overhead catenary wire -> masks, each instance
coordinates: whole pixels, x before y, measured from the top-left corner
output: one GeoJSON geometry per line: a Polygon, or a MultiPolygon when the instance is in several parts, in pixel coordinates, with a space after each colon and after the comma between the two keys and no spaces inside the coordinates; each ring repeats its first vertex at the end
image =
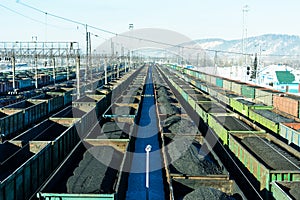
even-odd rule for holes
{"type": "Polygon", "coordinates": [[[62,27],[60,27],[56,25],[47,23],[33,18],[29,16],[23,14],[4,5],[0,3],[0,7],[1,7],[7,10],[23,17],[30,20],[38,23],[41,24],[48,26],[54,27],[60,29],[64,28],[62,27]]]}
{"type": "Polygon", "coordinates": [[[172,44],[159,41],[152,40],[150,39],[142,38],[130,35],[120,34],[101,28],[78,21],[47,12],[37,8],[21,2],[22,1],[17,1],[17,3],[41,13],[46,14],[49,16],[62,20],[72,23],[84,26],[112,35],[117,36],[133,39],[139,40],[152,43],[163,45],[171,47],[178,47],[187,49],[192,50],[196,50],[212,52],[217,52],[230,54],[243,55],[253,56],[253,54],[246,53],[240,52],[229,51],[212,49],[198,47],[191,47],[185,46],[178,44],[172,44]]]}

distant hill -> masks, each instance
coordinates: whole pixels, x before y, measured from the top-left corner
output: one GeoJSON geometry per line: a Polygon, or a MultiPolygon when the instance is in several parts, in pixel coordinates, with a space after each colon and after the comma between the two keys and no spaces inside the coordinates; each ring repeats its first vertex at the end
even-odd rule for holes
{"type": "MultiPolygon", "coordinates": [[[[300,55],[300,36],[288,35],[271,34],[261,35],[262,36],[250,37],[245,40],[245,52],[250,53],[259,53],[261,48],[263,55],[300,55]]],[[[225,51],[234,52],[242,52],[242,39],[236,40],[211,39],[210,39],[200,39],[192,41],[196,43],[201,47],[205,49],[209,49],[225,51]]]]}

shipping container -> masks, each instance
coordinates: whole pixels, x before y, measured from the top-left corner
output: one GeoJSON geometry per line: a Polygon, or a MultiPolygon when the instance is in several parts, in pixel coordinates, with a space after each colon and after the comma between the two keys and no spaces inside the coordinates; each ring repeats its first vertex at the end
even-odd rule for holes
{"type": "Polygon", "coordinates": [[[296,123],[279,123],[279,135],[287,140],[289,144],[293,144],[299,147],[300,149],[300,123],[298,122],[294,122],[296,123]]]}
{"type": "Polygon", "coordinates": [[[260,183],[260,190],[266,190],[270,191],[270,183],[273,181],[300,181],[300,170],[299,172],[300,162],[299,164],[300,153],[279,140],[273,136],[269,134],[262,134],[258,135],[239,133],[229,134],[229,147],[230,149],[240,161],[260,183]]]}
{"type": "Polygon", "coordinates": [[[282,96],[274,95],[273,98],[273,106],[277,109],[281,111],[296,117],[298,117],[299,113],[299,103],[300,97],[292,96],[293,95],[286,96],[282,96]]]}

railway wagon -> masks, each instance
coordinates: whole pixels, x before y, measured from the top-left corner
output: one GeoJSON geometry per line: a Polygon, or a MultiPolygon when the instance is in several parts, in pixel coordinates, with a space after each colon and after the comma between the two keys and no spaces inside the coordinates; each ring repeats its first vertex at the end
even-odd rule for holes
{"type": "Polygon", "coordinates": [[[281,111],[291,115],[295,117],[299,117],[299,105],[300,97],[293,95],[273,95],[273,106],[277,109],[281,111]]]}
{"type": "Polygon", "coordinates": [[[275,182],[271,182],[271,191],[274,198],[274,199],[279,200],[288,200],[299,199],[300,194],[299,191],[300,185],[300,181],[273,181],[275,182]]]}
{"type": "Polygon", "coordinates": [[[92,95],[90,94],[83,97],[72,102],[72,106],[74,107],[81,106],[86,105],[84,106],[89,106],[93,108],[95,108],[95,113],[97,117],[98,117],[100,113],[103,113],[107,105],[105,102],[105,95],[92,95]]]}
{"type": "Polygon", "coordinates": [[[226,105],[226,106],[228,105],[229,107],[230,103],[230,99],[232,98],[236,98],[239,97],[239,96],[232,92],[227,90],[219,90],[217,93],[216,99],[220,102],[226,105]]]}
{"type": "Polygon", "coordinates": [[[22,130],[24,127],[24,120],[23,111],[20,109],[10,109],[2,108],[0,111],[0,120],[1,138],[2,140],[7,137],[11,137],[12,135],[18,131],[22,130]]]}
{"type": "Polygon", "coordinates": [[[238,195],[242,199],[246,199],[241,191],[235,182],[236,181],[231,180],[228,172],[217,156],[214,151],[206,151],[211,148],[210,146],[203,136],[198,135],[191,140],[190,136],[185,137],[181,136],[179,139],[174,133],[164,134],[163,138],[164,144],[167,147],[164,152],[166,158],[173,159],[178,153],[178,147],[186,142],[190,142],[191,143],[184,153],[180,151],[181,157],[172,162],[167,168],[167,172],[171,189],[171,198],[178,199],[189,198],[193,199],[197,198],[200,192],[202,197],[209,199],[215,197],[216,199],[221,196],[223,197],[236,196],[238,195]],[[192,152],[196,151],[202,155],[202,159],[194,159],[198,155],[192,152]]]}
{"type": "Polygon", "coordinates": [[[198,106],[196,106],[196,112],[202,119],[206,124],[208,121],[208,117],[210,114],[217,113],[226,113],[230,112],[228,111],[222,107],[219,103],[215,102],[198,102],[198,106]]]}
{"type": "Polygon", "coordinates": [[[45,117],[48,113],[48,104],[47,106],[46,102],[39,102],[32,100],[28,99],[11,105],[6,106],[7,109],[18,110],[22,110],[23,112],[23,128],[25,128],[35,123],[45,117]]]}
{"type": "Polygon", "coordinates": [[[266,189],[270,192],[270,185],[272,181],[300,181],[300,173],[299,169],[300,163],[300,153],[281,141],[269,134],[255,134],[233,133],[229,135],[229,148],[241,162],[259,182],[261,190],[266,189]]]}
{"type": "Polygon", "coordinates": [[[79,141],[75,127],[72,121],[68,121],[61,120],[58,122],[48,121],[29,130],[17,138],[2,145],[8,146],[5,151],[0,152],[6,152],[7,159],[1,164],[1,176],[2,178],[0,188],[0,198],[4,200],[15,199],[29,199],[52,172],[65,157],[74,147],[74,143],[79,141]],[[48,127],[50,124],[50,129],[45,129],[44,132],[39,130],[45,128],[44,126],[48,127]],[[56,129],[50,131],[51,127],[56,129]]]}
{"type": "Polygon", "coordinates": [[[232,91],[232,80],[224,78],[223,81],[223,88],[229,91],[232,91]]]}
{"type": "Polygon", "coordinates": [[[126,172],[122,172],[125,165],[126,156],[125,151],[127,150],[129,141],[128,139],[87,139],[78,143],[78,144],[66,159],[41,188],[37,195],[39,199],[83,199],[123,199],[126,192],[126,185],[127,179],[126,172]],[[89,180],[89,184],[85,184],[87,178],[89,180]]]}
{"type": "Polygon", "coordinates": [[[74,107],[73,106],[69,106],[54,115],[53,115],[48,119],[54,120],[65,119],[74,120],[78,121],[75,125],[77,132],[81,139],[82,138],[83,138],[93,126],[96,123],[97,119],[95,110],[96,109],[89,106],[83,105],[78,105],[74,107]]]}
{"type": "Polygon", "coordinates": [[[281,94],[279,91],[269,89],[265,88],[255,88],[255,99],[256,101],[264,104],[269,106],[273,106],[273,96],[281,94]]]}
{"type": "Polygon", "coordinates": [[[294,122],[294,119],[291,119],[281,115],[276,110],[272,109],[263,109],[265,107],[261,107],[262,109],[250,109],[249,112],[249,118],[255,122],[256,122],[267,128],[275,133],[279,133],[279,124],[282,123],[290,123],[294,122]]]}
{"type": "Polygon", "coordinates": [[[299,149],[300,147],[300,131],[299,133],[300,128],[300,124],[299,122],[295,122],[293,123],[279,123],[279,135],[287,140],[289,144],[296,145],[299,149]]]}
{"type": "Polygon", "coordinates": [[[253,102],[248,99],[240,97],[235,97],[237,98],[230,98],[229,106],[233,108],[232,109],[237,111],[247,117],[249,116],[249,110],[252,109],[263,109],[265,110],[274,108],[271,106],[267,106],[262,104],[258,104],[253,102]]]}
{"type": "Polygon", "coordinates": [[[61,88],[57,89],[53,91],[47,92],[47,94],[54,96],[63,96],[64,100],[64,106],[68,106],[67,105],[71,104],[71,103],[73,99],[73,94],[72,96],[73,92],[75,95],[75,90],[71,88],[61,88]]]}
{"type": "Polygon", "coordinates": [[[32,97],[34,98],[30,99],[31,101],[44,102],[42,101],[46,102],[46,103],[48,107],[48,112],[49,114],[60,109],[64,106],[64,100],[63,96],[53,96],[45,94],[42,94],[36,97],[32,97]]]}
{"type": "Polygon", "coordinates": [[[229,136],[231,133],[235,133],[254,134],[258,134],[265,133],[265,131],[256,126],[249,121],[234,113],[214,113],[208,115],[208,125],[218,136],[222,141],[224,145],[228,145],[229,143],[229,136]]]}

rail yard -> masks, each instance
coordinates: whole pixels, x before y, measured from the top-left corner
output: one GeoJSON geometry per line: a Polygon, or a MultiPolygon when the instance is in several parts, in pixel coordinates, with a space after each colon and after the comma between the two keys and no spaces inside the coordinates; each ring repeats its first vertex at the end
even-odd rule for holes
{"type": "MultiPolygon", "coordinates": [[[[0,199],[11,199],[143,199],[280,199],[284,196],[293,199],[299,199],[300,173],[300,155],[299,151],[300,137],[297,128],[299,124],[299,114],[293,111],[300,106],[297,97],[239,82],[168,64],[140,63],[135,69],[111,71],[106,85],[104,78],[93,81],[94,90],[84,93],[78,99],[76,88],[70,87],[58,87],[42,92],[37,95],[6,106],[1,108],[1,175],[0,199]],[[147,166],[145,148],[150,143],[152,148],[148,160],[148,176],[145,170],[147,166]],[[289,112],[283,103],[293,107],[289,112]],[[147,180],[149,185],[145,187],[147,180]]],[[[81,91],[91,86],[82,85],[81,91]]]]}

